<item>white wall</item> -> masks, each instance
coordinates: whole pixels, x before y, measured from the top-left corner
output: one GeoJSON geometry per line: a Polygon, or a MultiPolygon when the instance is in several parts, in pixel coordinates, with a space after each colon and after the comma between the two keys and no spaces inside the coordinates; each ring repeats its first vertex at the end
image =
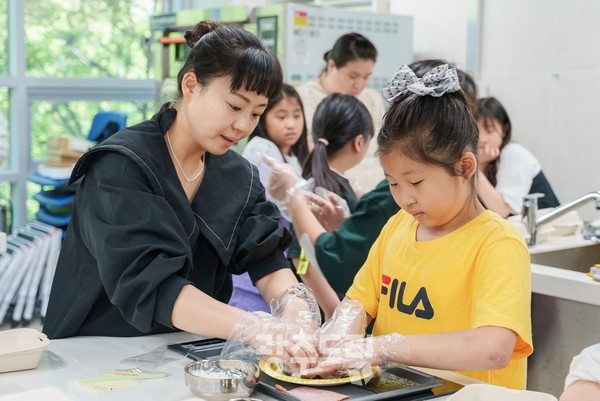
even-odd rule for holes
{"type": "Polygon", "coordinates": [[[468,0],[388,0],[389,13],[414,16],[414,40],[413,47],[415,60],[421,59],[438,58],[445,59],[456,63],[458,67],[465,69],[467,58],[467,28],[468,0]]]}
{"type": "MultiPolygon", "coordinates": [[[[600,189],[600,45],[600,2],[593,0],[484,0],[482,6],[480,67],[480,79],[485,82],[489,93],[502,101],[508,109],[513,125],[513,138],[528,147],[539,159],[561,202],[566,202],[586,192],[600,189]]],[[[592,204],[579,211],[587,219],[600,217],[592,204]]]]}
{"type": "MultiPolygon", "coordinates": [[[[593,0],[479,0],[480,24],[478,70],[475,74],[480,86],[480,92],[497,97],[507,108],[513,124],[513,138],[531,150],[540,161],[560,200],[566,202],[584,193],[600,189],[600,2],[593,0]]],[[[448,59],[460,65],[466,62],[468,44],[467,37],[467,13],[474,0],[389,0],[389,12],[415,16],[415,58],[435,57],[448,59]]],[[[584,219],[600,218],[600,214],[591,204],[578,211],[584,219]]]]}

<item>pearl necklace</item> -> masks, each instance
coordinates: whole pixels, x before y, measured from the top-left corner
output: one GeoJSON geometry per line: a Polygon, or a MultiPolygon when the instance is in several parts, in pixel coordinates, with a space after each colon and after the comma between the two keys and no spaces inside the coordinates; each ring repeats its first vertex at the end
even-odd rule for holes
{"type": "Polygon", "coordinates": [[[204,155],[201,156],[199,160],[199,165],[203,165],[201,169],[195,176],[191,178],[187,177],[183,168],[181,164],[176,156],[171,143],[170,138],[168,130],[166,134],[167,136],[167,140],[169,148],[170,151],[184,178],[187,183],[190,183],[198,179],[200,176],[204,171],[205,166],[204,161],[204,155]]]}

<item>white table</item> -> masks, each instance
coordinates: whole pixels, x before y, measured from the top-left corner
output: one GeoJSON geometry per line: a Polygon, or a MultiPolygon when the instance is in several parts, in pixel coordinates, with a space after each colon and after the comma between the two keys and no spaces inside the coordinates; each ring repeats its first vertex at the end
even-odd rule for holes
{"type": "MultiPolygon", "coordinates": [[[[168,344],[195,340],[200,337],[187,333],[172,333],[167,334],[128,338],[104,337],[77,337],[52,341],[36,369],[27,371],[4,373],[0,374],[0,401],[42,400],[47,401],[94,400],[129,401],[134,400],[147,401],[151,400],[166,401],[199,400],[192,396],[185,385],[183,368],[190,360],[165,348],[168,344]],[[102,393],[95,393],[75,385],[71,382],[79,378],[89,377],[119,369],[133,368],[138,366],[146,370],[162,371],[171,375],[167,378],[142,382],[138,384],[102,393]],[[141,355],[137,362],[123,363],[123,360],[141,355]]],[[[472,379],[451,372],[423,369],[429,373],[462,384],[475,383],[472,379]]],[[[448,397],[440,397],[435,400],[447,400],[448,397]]],[[[273,399],[260,395],[265,399],[273,399]]]]}

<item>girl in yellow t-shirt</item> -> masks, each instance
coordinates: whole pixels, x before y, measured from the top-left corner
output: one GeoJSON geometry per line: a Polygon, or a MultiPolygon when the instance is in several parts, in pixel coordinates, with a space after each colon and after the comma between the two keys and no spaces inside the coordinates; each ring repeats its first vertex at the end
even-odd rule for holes
{"type": "Polygon", "coordinates": [[[325,375],[338,369],[359,368],[368,363],[376,365],[388,361],[417,366],[451,370],[497,385],[520,389],[526,386],[526,358],[532,351],[530,304],[530,262],[527,247],[517,229],[493,212],[485,210],[476,195],[478,131],[472,104],[460,88],[455,69],[442,64],[418,79],[409,67],[403,65],[382,92],[390,104],[378,137],[378,153],[393,196],[401,210],[389,220],[371,249],[367,260],[332,318],[320,329],[320,365],[302,372],[307,375],[325,375]],[[375,318],[372,337],[363,338],[365,325],[375,318]]]}

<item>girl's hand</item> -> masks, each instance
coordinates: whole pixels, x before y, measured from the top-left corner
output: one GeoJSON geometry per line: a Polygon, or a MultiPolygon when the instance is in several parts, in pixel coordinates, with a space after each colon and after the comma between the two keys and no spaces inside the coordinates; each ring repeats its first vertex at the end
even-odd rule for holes
{"type": "Polygon", "coordinates": [[[316,367],[304,370],[301,375],[311,377],[315,376],[326,377],[336,376],[339,372],[351,375],[359,372],[370,371],[372,366],[378,366],[387,361],[401,362],[408,359],[409,350],[407,341],[405,337],[397,333],[393,333],[382,336],[362,338],[343,342],[328,350],[326,355],[322,355],[322,358],[316,367]]]}
{"type": "Polygon", "coordinates": [[[483,165],[487,164],[495,160],[499,157],[501,152],[499,147],[491,146],[488,144],[479,145],[477,157],[479,162],[483,165]]]}
{"type": "Polygon", "coordinates": [[[316,334],[319,354],[323,356],[329,355],[329,350],[343,343],[353,339],[363,339],[366,330],[367,322],[367,315],[361,303],[357,301],[345,298],[336,308],[331,319],[323,324],[316,334]]]}
{"type": "Polygon", "coordinates": [[[315,187],[316,194],[309,193],[305,194],[309,203],[311,210],[319,222],[327,232],[331,232],[339,227],[341,224],[350,214],[347,202],[336,194],[319,187],[315,187]]]}

